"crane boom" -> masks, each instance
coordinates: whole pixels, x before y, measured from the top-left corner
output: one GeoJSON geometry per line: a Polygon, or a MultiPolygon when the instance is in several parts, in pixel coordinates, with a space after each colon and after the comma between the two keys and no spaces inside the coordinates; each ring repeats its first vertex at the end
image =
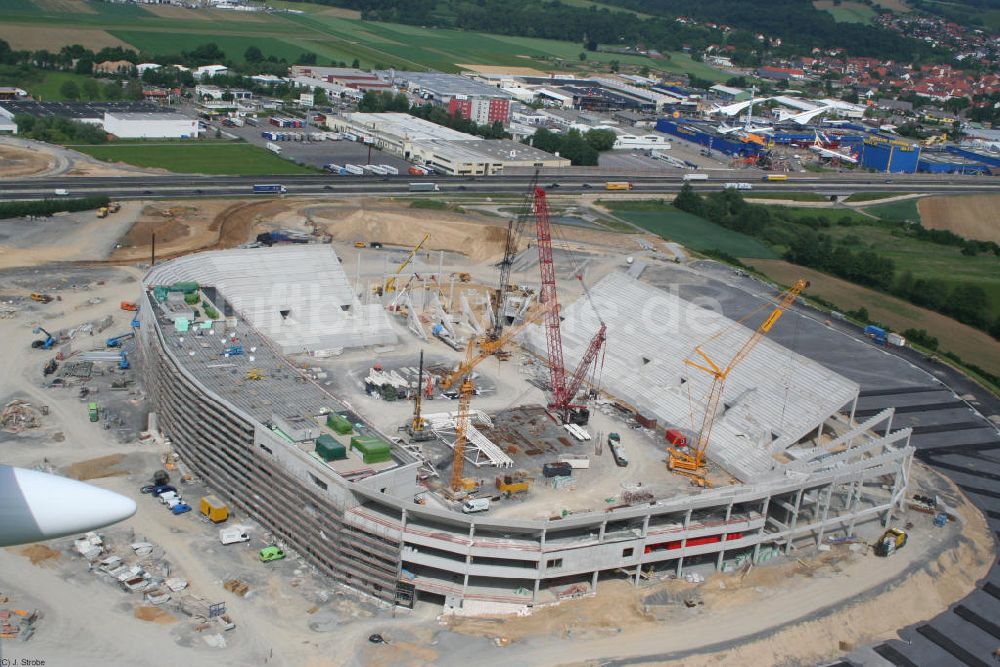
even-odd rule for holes
{"type": "Polygon", "coordinates": [[[769,333],[783,313],[809,284],[807,280],[798,280],[792,287],[781,295],[768,317],[758,326],[752,335],[739,349],[725,367],[719,367],[698,345],[694,351],[702,359],[703,363],[685,359],[685,363],[708,373],[713,379],[697,440],[692,453],[682,451],[672,447],[668,450],[668,469],[687,476],[701,486],[705,486],[705,456],[728,375],[738,364],[744,360],[765,335],[769,333]]]}
{"type": "Polygon", "coordinates": [[[510,281],[510,277],[513,261],[517,253],[518,243],[526,221],[532,212],[534,192],[537,182],[538,174],[537,169],[529,189],[522,202],[516,218],[508,223],[504,254],[503,258],[498,265],[499,271],[499,284],[495,295],[496,307],[496,316],[493,327],[489,334],[489,340],[494,341],[501,336],[505,325],[503,317],[503,308],[506,294],[510,281]]]}
{"type": "MultiPolygon", "coordinates": [[[[569,383],[567,384],[561,334],[561,317],[557,293],[548,205],[544,188],[534,187],[534,210],[536,221],[536,234],[542,283],[540,299],[542,303],[552,307],[546,312],[545,324],[548,364],[553,397],[549,407],[559,413],[564,422],[568,420],[571,403],[580,387],[586,374],[606,340],[606,324],[601,320],[601,326],[591,341],[569,383]]],[[[589,292],[584,284],[585,292],[589,300],[589,292]]]]}
{"type": "MultiPolygon", "coordinates": [[[[470,340],[466,350],[466,358],[457,369],[439,382],[439,387],[445,390],[449,389],[461,378],[459,406],[456,422],[456,437],[454,445],[451,487],[454,492],[461,488],[464,465],[464,453],[471,400],[474,390],[474,384],[471,378],[471,372],[478,364],[492,356],[492,348],[481,351],[477,354],[475,340],[470,340]]],[[[549,309],[545,305],[535,309],[518,325],[508,328],[496,342],[501,347],[509,342],[527,326],[549,309]]]]}
{"type": "Polygon", "coordinates": [[[429,234],[425,234],[423,238],[416,244],[404,260],[399,265],[394,275],[390,276],[386,281],[383,291],[387,293],[395,290],[395,282],[397,278],[410,263],[420,249],[429,237],[429,234]]]}

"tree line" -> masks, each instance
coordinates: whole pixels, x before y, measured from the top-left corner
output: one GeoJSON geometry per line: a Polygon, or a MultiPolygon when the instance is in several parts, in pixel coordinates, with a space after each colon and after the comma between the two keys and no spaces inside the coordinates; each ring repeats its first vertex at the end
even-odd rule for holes
{"type": "MultiPolygon", "coordinates": [[[[1000,315],[991,316],[988,296],[983,287],[975,283],[947,281],[931,277],[920,277],[907,270],[898,274],[893,260],[863,246],[859,237],[849,234],[837,240],[821,230],[831,224],[829,220],[816,217],[796,217],[789,213],[746,202],[737,190],[726,190],[700,195],[686,182],[672,204],[676,208],[701,217],[726,228],[758,238],[772,247],[784,248],[783,258],[787,261],[831,274],[861,285],[891,294],[914,304],[940,313],[987,332],[995,338],[1000,339],[1000,315]]],[[[901,234],[936,243],[971,247],[1000,255],[1000,246],[991,242],[968,241],[949,232],[944,233],[901,222],[898,227],[901,234]]],[[[847,226],[856,224],[845,216],[837,224],[847,226]]]]}

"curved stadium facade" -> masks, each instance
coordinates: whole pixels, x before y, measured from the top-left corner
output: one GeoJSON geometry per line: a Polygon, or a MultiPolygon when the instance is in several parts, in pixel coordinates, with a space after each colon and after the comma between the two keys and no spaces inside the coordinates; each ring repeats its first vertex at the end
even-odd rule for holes
{"type": "Polygon", "coordinates": [[[409,605],[421,598],[469,613],[507,611],[552,602],[567,595],[595,593],[602,577],[638,579],[652,572],[683,572],[692,565],[732,568],[853,531],[858,524],[875,521],[887,524],[905,495],[913,449],[909,445],[909,429],[891,432],[891,409],[856,425],[843,415],[826,416],[841,424],[840,435],[810,449],[789,452],[766,473],[730,486],[540,520],[464,514],[443,496],[418,504],[420,468],[426,464],[419,447],[393,441],[295,365],[286,355],[383,344],[396,340],[382,307],[361,305],[346,284],[339,263],[329,245],[201,253],[160,264],[148,271],[139,315],[138,355],[159,427],[195,474],[227,501],[261,523],[284,544],[337,581],[389,604],[409,605]],[[327,428],[329,415],[343,415],[352,426],[350,436],[392,442],[387,458],[367,460],[352,450],[346,458],[327,460],[315,453],[317,438],[336,434],[327,428]],[[296,297],[277,283],[311,285],[296,297]],[[249,379],[250,369],[260,369],[267,381],[249,379]],[[330,315],[310,323],[317,309],[330,315]]]}

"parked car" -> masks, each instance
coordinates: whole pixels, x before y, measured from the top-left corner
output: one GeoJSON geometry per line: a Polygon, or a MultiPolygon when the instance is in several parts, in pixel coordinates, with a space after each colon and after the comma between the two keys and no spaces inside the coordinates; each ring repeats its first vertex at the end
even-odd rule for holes
{"type": "Polygon", "coordinates": [[[269,562],[283,559],[285,556],[284,552],[277,546],[269,546],[260,550],[259,555],[260,562],[269,562]]]}
{"type": "Polygon", "coordinates": [[[159,497],[162,493],[169,492],[176,492],[176,488],[170,485],[158,485],[153,488],[151,492],[154,497],[159,497]]]}
{"type": "Polygon", "coordinates": [[[490,500],[486,498],[469,499],[462,504],[462,513],[474,513],[488,511],[490,507],[490,500]]]}
{"type": "Polygon", "coordinates": [[[192,507],[185,503],[182,502],[175,505],[171,510],[174,515],[178,515],[192,511],[192,507]]]}

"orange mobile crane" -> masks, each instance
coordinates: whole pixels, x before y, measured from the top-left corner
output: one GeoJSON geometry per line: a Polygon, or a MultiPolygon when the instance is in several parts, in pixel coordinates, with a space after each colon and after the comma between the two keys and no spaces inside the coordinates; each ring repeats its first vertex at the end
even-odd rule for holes
{"type": "MultiPolygon", "coordinates": [[[[456,492],[462,487],[464,464],[464,455],[471,400],[474,390],[474,383],[471,377],[471,372],[478,364],[491,357],[494,351],[483,349],[477,353],[477,340],[470,339],[466,352],[466,357],[459,367],[438,383],[439,388],[446,391],[461,379],[459,394],[459,407],[456,420],[456,437],[454,445],[453,466],[451,482],[451,489],[456,492]]],[[[544,305],[535,309],[518,325],[506,329],[499,339],[495,340],[499,348],[506,345],[527,326],[548,311],[552,306],[544,305]]]]}
{"type": "Polygon", "coordinates": [[[732,358],[724,368],[720,368],[699,346],[695,347],[695,353],[703,359],[706,365],[690,360],[684,360],[687,364],[704,371],[713,377],[712,384],[697,441],[691,452],[673,447],[668,448],[668,469],[689,478],[693,484],[702,487],[708,485],[706,463],[706,452],[719,405],[728,375],[752,350],[771,329],[784,312],[794,301],[801,292],[809,286],[809,281],[798,280],[791,288],[782,294],[767,319],[757,327],[753,334],[732,358]]]}

